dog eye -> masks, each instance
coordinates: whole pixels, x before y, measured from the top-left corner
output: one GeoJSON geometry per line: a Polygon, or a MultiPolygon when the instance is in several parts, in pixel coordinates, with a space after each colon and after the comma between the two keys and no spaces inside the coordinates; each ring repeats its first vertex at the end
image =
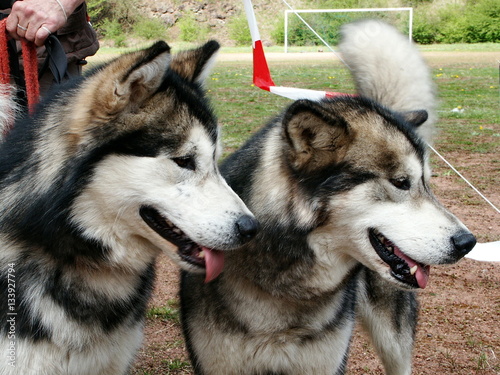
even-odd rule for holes
{"type": "Polygon", "coordinates": [[[176,157],[171,159],[180,167],[184,169],[195,170],[195,162],[193,157],[191,156],[186,156],[182,157],[176,157]]]}
{"type": "Polygon", "coordinates": [[[411,186],[411,184],[409,178],[403,177],[404,178],[390,179],[391,184],[397,188],[401,190],[409,190],[411,186]]]}

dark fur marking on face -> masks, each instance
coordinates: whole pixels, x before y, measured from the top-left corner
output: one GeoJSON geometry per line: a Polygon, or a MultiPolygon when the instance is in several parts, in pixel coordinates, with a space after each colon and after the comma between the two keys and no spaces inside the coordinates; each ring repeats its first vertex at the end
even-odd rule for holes
{"type": "Polygon", "coordinates": [[[299,186],[305,190],[309,196],[317,197],[326,194],[338,193],[349,190],[378,176],[368,171],[357,170],[345,162],[337,164],[329,165],[322,169],[311,174],[301,173],[294,174],[293,178],[299,181],[299,186]]]}
{"type": "Polygon", "coordinates": [[[218,133],[218,124],[210,103],[206,97],[202,88],[198,83],[187,81],[170,69],[167,73],[163,82],[158,89],[159,92],[163,91],[168,93],[169,90],[173,91],[172,98],[180,103],[185,104],[191,115],[197,118],[207,131],[214,145],[217,141],[218,133]]]}
{"type": "Polygon", "coordinates": [[[145,128],[126,133],[108,143],[102,147],[99,151],[101,155],[100,159],[107,155],[116,154],[128,155],[142,157],[156,157],[163,151],[167,150],[172,151],[178,148],[182,141],[181,136],[174,133],[169,133],[169,137],[166,137],[162,129],[155,129],[152,127],[145,127],[145,128]]]}
{"type": "MultiPolygon", "coordinates": [[[[378,104],[374,103],[372,108],[386,120],[385,125],[398,129],[408,140],[415,150],[418,157],[420,161],[424,161],[426,150],[426,146],[424,142],[421,138],[416,132],[417,126],[409,122],[405,119],[405,115],[397,112],[392,111],[378,104]]],[[[420,121],[422,119],[419,117],[420,121]]]]}

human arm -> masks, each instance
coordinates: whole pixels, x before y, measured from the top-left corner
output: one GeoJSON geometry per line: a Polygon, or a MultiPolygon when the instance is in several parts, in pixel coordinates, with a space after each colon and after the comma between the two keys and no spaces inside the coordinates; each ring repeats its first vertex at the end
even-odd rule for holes
{"type": "Polygon", "coordinates": [[[55,32],[65,25],[69,16],[85,1],[83,0],[24,0],[22,1],[17,1],[12,5],[11,12],[7,20],[6,28],[10,35],[16,39],[24,38],[35,43],[38,47],[42,45],[50,34],[55,32]]]}

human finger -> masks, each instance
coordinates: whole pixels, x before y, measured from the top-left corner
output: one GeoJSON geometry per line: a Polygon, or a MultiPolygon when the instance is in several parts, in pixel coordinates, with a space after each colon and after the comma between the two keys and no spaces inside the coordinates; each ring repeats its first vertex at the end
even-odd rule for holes
{"type": "Polygon", "coordinates": [[[26,36],[29,26],[29,24],[25,25],[27,26],[25,27],[18,23],[17,26],[17,34],[19,37],[20,38],[24,38],[26,36]]]}
{"type": "Polygon", "coordinates": [[[32,17],[32,11],[28,9],[25,9],[24,1],[16,1],[12,6],[10,14],[7,19],[6,24],[6,28],[12,38],[17,39],[24,38],[28,30],[30,25],[30,21],[32,17]]]}
{"type": "Polygon", "coordinates": [[[23,36],[27,29],[27,23],[25,27],[19,22],[21,22],[17,16],[18,15],[12,14],[7,18],[6,25],[6,29],[10,36],[15,39],[20,39],[20,37],[19,32],[23,34],[23,36]],[[19,25],[20,27],[17,26],[19,25]]]}
{"type": "Polygon", "coordinates": [[[52,34],[52,31],[47,26],[43,25],[36,31],[34,42],[36,46],[42,46],[45,42],[48,37],[52,34]]]}

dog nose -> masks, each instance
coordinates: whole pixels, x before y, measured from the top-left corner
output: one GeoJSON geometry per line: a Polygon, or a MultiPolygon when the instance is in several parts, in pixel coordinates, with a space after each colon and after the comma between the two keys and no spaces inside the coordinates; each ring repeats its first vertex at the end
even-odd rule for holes
{"type": "Polygon", "coordinates": [[[461,258],[471,251],[476,244],[476,237],[469,232],[462,232],[455,235],[451,238],[453,244],[455,248],[456,255],[461,258]]]}
{"type": "Polygon", "coordinates": [[[244,215],[237,220],[236,224],[238,231],[243,239],[247,241],[254,237],[258,231],[259,227],[258,221],[252,216],[248,215],[244,215]]]}

